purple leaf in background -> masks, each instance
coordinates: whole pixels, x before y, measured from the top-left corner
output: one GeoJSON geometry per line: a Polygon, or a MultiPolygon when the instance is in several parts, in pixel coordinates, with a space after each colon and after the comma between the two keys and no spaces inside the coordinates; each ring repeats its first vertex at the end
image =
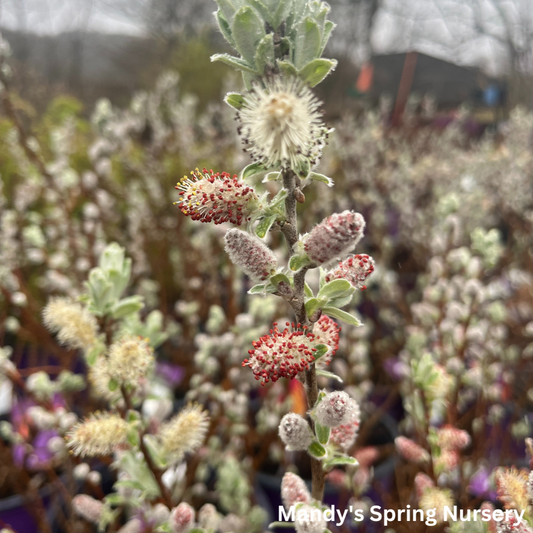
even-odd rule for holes
{"type": "Polygon", "coordinates": [[[166,362],[157,362],[156,367],[156,375],[164,379],[167,384],[171,387],[174,387],[181,383],[185,374],[185,370],[181,366],[173,364],[166,362]]]}
{"type": "Polygon", "coordinates": [[[492,500],[496,499],[497,496],[496,491],[492,490],[491,491],[490,474],[489,470],[482,466],[471,478],[469,487],[469,491],[476,496],[481,497],[488,497],[492,500]]]}

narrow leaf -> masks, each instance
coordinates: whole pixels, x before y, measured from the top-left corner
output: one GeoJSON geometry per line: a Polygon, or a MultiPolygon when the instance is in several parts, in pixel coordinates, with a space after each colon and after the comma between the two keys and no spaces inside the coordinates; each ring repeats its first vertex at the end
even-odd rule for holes
{"type": "Polygon", "coordinates": [[[352,457],[347,456],[345,457],[336,457],[328,460],[327,463],[329,465],[355,465],[359,464],[357,460],[356,459],[352,457]]]}
{"type": "Polygon", "coordinates": [[[319,54],[321,43],[321,38],[318,26],[312,18],[308,17],[299,23],[296,29],[296,36],[294,52],[294,65],[298,70],[308,63],[319,56],[319,54]]]}
{"type": "Polygon", "coordinates": [[[352,295],[355,289],[347,280],[343,279],[338,279],[327,283],[321,288],[318,294],[318,298],[325,298],[330,299],[347,296],[348,294],[352,295]]]}
{"type": "Polygon", "coordinates": [[[237,11],[234,18],[232,26],[232,34],[238,51],[246,62],[251,65],[254,65],[255,53],[259,42],[265,35],[264,26],[254,10],[248,6],[244,6],[237,11]]]}
{"type": "Polygon", "coordinates": [[[256,227],[255,230],[256,235],[260,238],[264,238],[277,218],[277,214],[273,214],[262,219],[256,227]]]}
{"type": "Polygon", "coordinates": [[[238,93],[229,93],[225,96],[224,100],[227,104],[234,108],[238,110],[242,108],[244,101],[244,96],[238,93]]]}
{"type": "Polygon", "coordinates": [[[310,172],[307,178],[313,181],[316,181],[324,183],[329,187],[331,187],[334,185],[334,181],[330,178],[324,175],[313,172],[310,172]]]}
{"type": "Polygon", "coordinates": [[[243,180],[251,178],[259,174],[260,174],[264,173],[266,169],[260,164],[258,163],[252,163],[244,168],[241,174],[241,179],[243,180]]]}
{"type": "Polygon", "coordinates": [[[290,287],[291,285],[290,280],[285,274],[281,273],[280,273],[270,277],[270,283],[271,283],[275,286],[276,286],[281,282],[285,283],[290,287]]]}
{"type": "Polygon", "coordinates": [[[258,71],[263,74],[267,65],[274,67],[275,63],[275,53],[273,39],[273,34],[268,34],[262,38],[258,44],[257,49],[255,55],[255,65],[258,71]]]}
{"type": "Polygon", "coordinates": [[[219,8],[227,22],[231,23],[236,12],[236,10],[234,6],[230,0],[216,0],[217,5],[218,4],[219,8]]]}
{"type": "Polygon", "coordinates": [[[289,264],[289,268],[294,271],[298,271],[299,270],[310,263],[310,261],[309,257],[305,254],[306,255],[293,255],[290,259],[289,264]]]}
{"type": "Polygon", "coordinates": [[[311,87],[313,87],[320,83],[327,75],[335,69],[337,65],[337,61],[323,58],[318,58],[312,60],[299,70],[298,75],[311,87]]]}
{"type": "Polygon", "coordinates": [[[248,293],[251,294],[261,294],[265,292],[266,284],[258,284],[249,289],[248,293]]]}
{"type": "Polygon", "coordinates": [[[317,376],[320,376],[336,380],[343,384],[343,380],[340,377],[335,374],[331,372],[319,369],[317,369],[316,372],[317,376]]]}
{"type": "Polygon", "coordinates": [[[315,346],[315,352],[313,352],[313,356],[315,359],[315,361],[322,357],[324,355],[329,351],[329,347],[324,344],[320,344],[315,346]]]}
{"type": "Polygon", "coordinates": [[[211,56],[211,62],[219,61],[244,72],[251,74],[258,75],[258,72],[250,66],[247,62],[240,58],[235,57],[228,54],[215,54],[211,56]]]}
{"type": "Polygon", "coordinates": [[[262,182],[265,183],[271,181],[276,181],[280,179],[281,175],[281,173],[276,171],[274,172],[270,172],[263,178],[262,182]]]}
{"type": "Polygon", "coordinates": [[[296,69],[293,64],[288,61],[285,61],[277,60],[277,64],[280,70],[282,75],[287,76],[297,76],[298,73],[296,69]]]}
{"type": "Polygon", "coordinates": [[[248,0],[248,3],[258,11],[265,21],[269,23],[272,27],[273,23],[273,20],[271,16],[271,12],[265,3],[260,0],[248,0]]]}
{"type": "Polygon", "coordinates": [[[330,21],[326,21],[324,25],[324,30],[323,30],[321,43],[319,55],[320,56],[322,55],[333,30],[336,26],[337,25],[330,21]]]}
{"type": "Polygon", "coordinates": [[[330,307],[341,308],[349,304],[352,300],[353,296],[353,292],[352,292],[345,296],[342,296],[330,299],[328,303],[328,307],[330,307]]]}
{"type": "Polygon", "coordinates": [[[221,9],[218,9],[216,13],[216,17],[219,28],[224,37],[228,42],[231,46],[235,47],[235,42],[232,36],[230,26],[221,9]]]}
{"type": "Polygon", "coordinates": [[[328,307],[323,308],[323,313],[329,316],[337,319],[354,326],[358,327],[363,325],[357,318],[350,314],[337,308],[328,307]]]}
{"type": "Polygon", "coordinates": [[[285,199],[287,197],[287,193],[286,189],[281,189],[270,202],[269,205],[269,209],[274,209],[278,207],[285,199]]]}
{"type": "Polygon", "coordinates": [[[268,529],[279,528],[288,528],[293,529],[294,527],[294,523],[292,522],[279,522],[275,521],[277,522],[273,522],[268,525],[268,529]]]}
{"type": "Polygon", "coordinates": [[[319,441],[314,441],[308,448],[308,453],[312,456],[318,459],[320,459],[326,457],[327,453],[327,452],[323,445],[318,442],[319,441]]]}
{"type": "Polygon", "coordinates": [[[280,1],[278,7],[275,12],[272,25],[273,25],[274,30],[277,30],[281,23],[286,20],[289,15],[291,11],[292,5],[292,0],[283,0],[285,1],[280,1]]]}
{"type": "Polygon", "coordinates": [[[328,443],[330,437],[330,433],[331,431],[329,427],[325,426],[322,425],[317,422],[315,424],[315,432],[319,442],[324,445],[328,443]]]}
{"type": "Polygon", "coordinates": [[[309,298],[313,298],[314,296],[314,294],[312,290],[309,285],[305,282],[304,287],[305,296],[309,298]]]}
{"type": "Polygon", "coordinates": [[[305,308],[307,316],[310,318],[324,303],[317,298],[312,297],[314,298],[311,298],[305,302],[305,308]]]}

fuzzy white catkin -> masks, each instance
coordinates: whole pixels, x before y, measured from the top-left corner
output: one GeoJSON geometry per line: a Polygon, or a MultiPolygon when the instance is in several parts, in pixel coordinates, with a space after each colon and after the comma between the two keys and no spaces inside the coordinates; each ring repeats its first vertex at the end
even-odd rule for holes
{"type": "Polygon", "coordinates": [[[142,524],[140,520],[136,518],[132,518],[134,519],[129,520],[124,526],[119,529],[118,533],[141,533],[142,529],[142,524]]]}
{"type": "Polygon", "coordinates": [[[296,515],[295,528],[297,533],[323,533],[326,528],[326,523],[323,517],[321,510],[310,505],[304,505],[298,509],[297,508],[296,515]]]}
{"type": "Polygon", "coordinates": [[[292,450],[307,450],[313,439],[313,435],[308,423],[303,417],[295,413],[288,413],[281,419],[278,430],[279,430],[279,435],[284,444],[292,450]]]}
{"type": "Polygon", "coordinates": [[[97,524],[99,522],[103,508],[103,504],[102,502],[84,494],[78,494],[72,500],[72,505],[73,509],[77,514],[93,524],[97,524]]]}
{"type": "Polygon", "coordinates": [[[354,412],[359,410],[357,402],[351,398],[345,391],[336,391],[326,395],[318,405],[315,411],[316,418],[321,425],[329,427],[335,427],[346,423],[352,419],[354,412]]]}

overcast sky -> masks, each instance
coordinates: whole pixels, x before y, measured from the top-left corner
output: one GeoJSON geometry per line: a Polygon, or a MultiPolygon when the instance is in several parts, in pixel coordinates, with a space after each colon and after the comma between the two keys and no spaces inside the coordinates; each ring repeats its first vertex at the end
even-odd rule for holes
{"type": "MultiPolygon", "coordinates": [[[[497,1],[506,8],[515,9],[517,5],[522,4],[526,12],[528,3],[533,17],[533,0],[431,0],[382,0],[382,8],[378,13],[372,40],[374,51],[378,53],[388,53],[413,49],[462,64],[479,66],[493,74],[501,71],[505,62],[505,50],[497,39],[477,36],[474,30],[476,22],[471,5],[481,6],[483,22],[491,32],[501,35],[504,28],[498,27],[497,14],[492,6],[497,1]]],[[[78,30],[143,35],[144,29],[141,15],[142,5],[150,0],[0,0],[0,26],[12,29],[23,29],[42,34],[50,34],[78,30]]],[[[339,8],[336,13],[341,13],[339,23],[343,24],[343,14],[339,8]]],[[[215,4],[209,0],[192,0],[198,2],[215,4]]],[[[335,10],[331,14],[332,20],[336,21],[335,10]]],[[[519,19],[520,13],[510,16],[519,19]]]]}

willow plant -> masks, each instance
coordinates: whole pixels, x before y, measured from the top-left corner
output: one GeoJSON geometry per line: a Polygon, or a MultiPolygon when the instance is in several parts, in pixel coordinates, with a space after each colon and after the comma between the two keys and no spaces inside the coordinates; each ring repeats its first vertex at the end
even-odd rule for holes
{"type": "MultiPolygon", "coordinates": [[[[253,161],[237,175],[198,167],[176,185],[179,195],[178,205],[182,213],[199,222],[236,225],[225,233],[225,246],[231,260],[256,283],[248,292],[254,295],[276,294],[292,307],[295,319],[282,329],[275,323],[269,333],[255,341],[243,363],[263,386],[282,378],[300,380],[306,388],[308,419],[291,412],[280,423],[279,434],[288,450],[307,450],[311,460],[312,490],[310,495],[302,480],[293,474],[286,474],[282,486],[283,502],[304,511],[308,506],[321,509],[326,472],[335,465],[353,465],[357,462],[345,452],[356,440],[360,414],[358,403],[343,391],[318,391],[317,376],[341,380],[326,369],[338,346],[340,328],[336,320],[358,327],[358,319],[341,308],[349,304],[355,291],[365,289],[365,280],[374,271],[374,261],[368,255],[352,255],[366,225],[362,215],[348,210],[327,217],[307,234],[301,235],[298,227],[297,206],[306,202],[303,189],[317,181],[317,186],[333,186],[333,180],[315,171],[331,130],[321,120],[320,103],[311,90],[334,70],[337,61],[321,57],[335,24],[328,20],[329,5],[315,0],[217,0],[219,8],[215,15],[222,34],[239,55],[217,54],[210,59],[225,63],[241,72],[247,92],[226,94],[225,101],[236,110],[242,142],[253,161]],[[273,232],[282,232],[288,248],[288,265],[278,265],[278,257],[266,243],[273,232]],[[320,284],[316,294],[305,280],[311,269],[320,269],[320,284]],[[272,182],[279,186],[276,195],[261,191],[262,184],[272,182]]],[[[325,524],[301,513],[295,524],[297,531],[324,532],[325,524]]]]}

